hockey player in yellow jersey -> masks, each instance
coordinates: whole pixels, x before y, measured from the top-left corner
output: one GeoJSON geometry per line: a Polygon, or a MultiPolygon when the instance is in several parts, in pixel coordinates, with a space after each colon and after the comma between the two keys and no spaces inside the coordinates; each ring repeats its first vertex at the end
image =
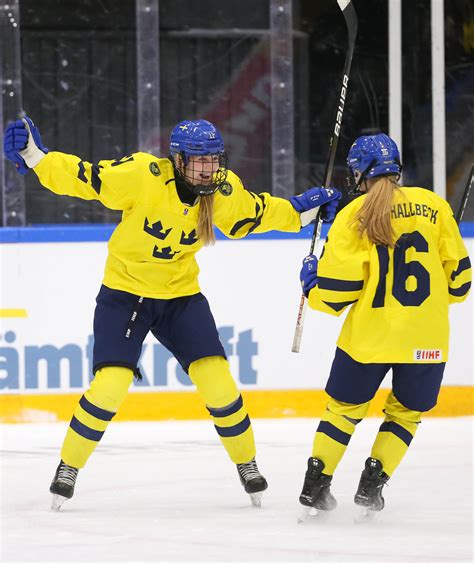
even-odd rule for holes
{"type": "Polygon", "coordinates": [[[122,219],[111,236],[103,283],[98,295],[94,319],[93,381],[80,400],[72,418],[61,452],[61,460],[50,488],[53,495],[53,508],[59,508],[66,499],[72,497],[79,468],[83,468],[124,399],[134,375],[139,377],[138,362],[144,338],[150,331],[175,357],[194,383],[214,421],[216,430],[230,458],[236,465],[243,486],[256,506],[268,484],[255,463],[255,446],[252,426],[241,396],[232,377],[208,302],[200,292],[195,254],[202,246],[214,243],[214,223],[229,237],[240,238],[252,233],[276,230],[294,232],[315,217],[317,207],[322,206],[327,221],[333,219],[340,194],[336,190],[312,188],[287,200],[247,191],[236,174],[229,170],[221,134],[210,122],[203,120],[181,122],[173,129],[170,140],[170,158],[161,158],[145,153],[136,153],[117,160],[103,160],[94,165],[74,155],[48,151],[42,144],[38,130],[27,116],[9,125],[4,136],[4,152],[22,174],[33,168],[43,186],[56,193],[99,201],[109,208],[122,211],[122,219]]]}
{"type": "Polygon", "coordinates": [[[433,408],[436,404],[448,353],[449,328],[448,305],[466,300],[471,284],[471,264],[449,203],[428,189],[400,187],[397,183],[401,170],[399,150],[393,140],[385,134],[359,137],[349,151],[347,162],[361,195],[339,212],[330,230],[319,262],[313,254],[304,259],[300,277],[311,308],[337,316],[350,307],[337,343],[337,349],[326,388],[330,400],[316,432],[300,499],[305,517],[311,507],[322,510],[334,509],[337,503],[330,490],[331,479],[357,425],[366,415],[370,403],[387,372],[392,368],[393,376],[392,388],[384,408],[385,417],[364,468],[354,500],[365,518],[384,508],[382,489],[402,459],[412,440],[423,413],[433,408]]]}

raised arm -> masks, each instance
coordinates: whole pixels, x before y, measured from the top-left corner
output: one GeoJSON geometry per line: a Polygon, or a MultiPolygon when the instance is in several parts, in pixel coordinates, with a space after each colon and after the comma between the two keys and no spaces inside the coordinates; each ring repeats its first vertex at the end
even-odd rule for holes
{"type": "Polygon", "coordinates": [[[88,200],[99,200],[108,208],[119,210],[123,210],[131,208],[136,200],[142,167],[139,161],[146,156],[139,153],[116,160],[103,160],[95,164],[84,161],[77,156],[49,150],[43,146],[39,132],[30,119],[26,117],[9,125],[5,133],[4,142],[5,157],[14,162],[20,174],[26,174],[31,168],[36,173],[42,185],[56,194],[73,196],[88,200]]]}
{"type": "Polygon", "coordinates": [[[273,230],[288,232],[297,232],[314,218],[318,207],[324,205],[326,220],[333,220],[340,194],[335,190],[320,188],[311,188],[299,196],[292,197],[288,200],[273,196],[268,193],[255,193],[245,189],[240,179],[234,173],[229,172],[226,187],[216,194],[215,225],[231,238],[242,238],[252,233],[261,233],[273,230]]]}

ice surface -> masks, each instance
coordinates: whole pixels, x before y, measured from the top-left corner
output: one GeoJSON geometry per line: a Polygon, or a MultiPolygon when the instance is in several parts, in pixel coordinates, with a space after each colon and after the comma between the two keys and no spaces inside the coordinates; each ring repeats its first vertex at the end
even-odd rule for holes
{"type": "Polygon", "coordinates": [[[58,462],[60,446],[67,424],[1,425],[1,562],[54,561],[299,561],[436,562],[472,561],[472,491],[472,418],[426,419],[422,424],[403,463],[385,490],[386,508],[370,525],[354,525],[352,496],[381,419],[368,419],[360,424],[334,479],[333,491],[340,505],[327,521],[308,520],[305,524],[297,524],[300,508],[298,498],[317,420],[307,419],[254,420],[259,466],[269,482],[269,489],[264,493],[262,510],[252,507],[240,484],[235,467],[227,458],[210,421],[138,423],[112,423],[98,448],[85,469],[80,471],[75,496],[57,513],[51,512],[48,488],[58,462]]]}

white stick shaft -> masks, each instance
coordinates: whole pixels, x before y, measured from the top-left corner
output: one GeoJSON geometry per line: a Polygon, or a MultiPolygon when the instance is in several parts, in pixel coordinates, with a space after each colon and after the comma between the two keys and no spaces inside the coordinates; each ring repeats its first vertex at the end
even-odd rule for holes
{"type": "MultiPolygon", "coordinates": [[[[351,0],[337,0],[340,8],[343,13],[346,24],[348,35],[348,48],[344,68],[337,112],[336,116],[334,129],[330,139],[328,157],[326,163],[324,178],[324,187],[330,187],[335,157],[340,131],[348,86],[350,71],[357,33],[358,22],[356,13],[352,4],[351,0]]],[[[304,318],[306,310],[306,299],[303,294],[301,299],[293,342],[292,351],[298,353],[300,348],[302,335],[304,318]]],[[[311,245],[310,254],[312,254],[314,250],[316,242],[319,240],[322,222],[320,218],[320,213],[318,209],[311,245]]]]}
{"type": "Polygon", "coordinates": [[[306,297],[302,294],[298,313],[296,326],[293,341],[292,348],[292,352],[299,353],[303,331],[304,321],[305,316],[307,307],[307,301],[306,297]]]}

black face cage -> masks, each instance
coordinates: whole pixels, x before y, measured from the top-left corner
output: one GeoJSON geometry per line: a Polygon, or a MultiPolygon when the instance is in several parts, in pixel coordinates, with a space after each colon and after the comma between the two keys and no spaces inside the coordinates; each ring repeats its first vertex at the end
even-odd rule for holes
{"type": "Polygon", "coordinates": [[[184,173],[182,172],[175,166],[175,170],[188,189],[194,194],[202,196],[214,194],[225,181],[226,181],[228,173],[228,159],[227,155],[225,151],[218,153],[219,163],[219,169],[213,174],[208,182],[200,184],[193,184],[188,180],[186,178],[186,172],[191,176],[195,176],[195,173],[199,174],[203,172],[203,165],[199,163],[189,161],[189,159],[185,153],[181,153],[182,161],[187,163],[184,168],[184,173]]]}

